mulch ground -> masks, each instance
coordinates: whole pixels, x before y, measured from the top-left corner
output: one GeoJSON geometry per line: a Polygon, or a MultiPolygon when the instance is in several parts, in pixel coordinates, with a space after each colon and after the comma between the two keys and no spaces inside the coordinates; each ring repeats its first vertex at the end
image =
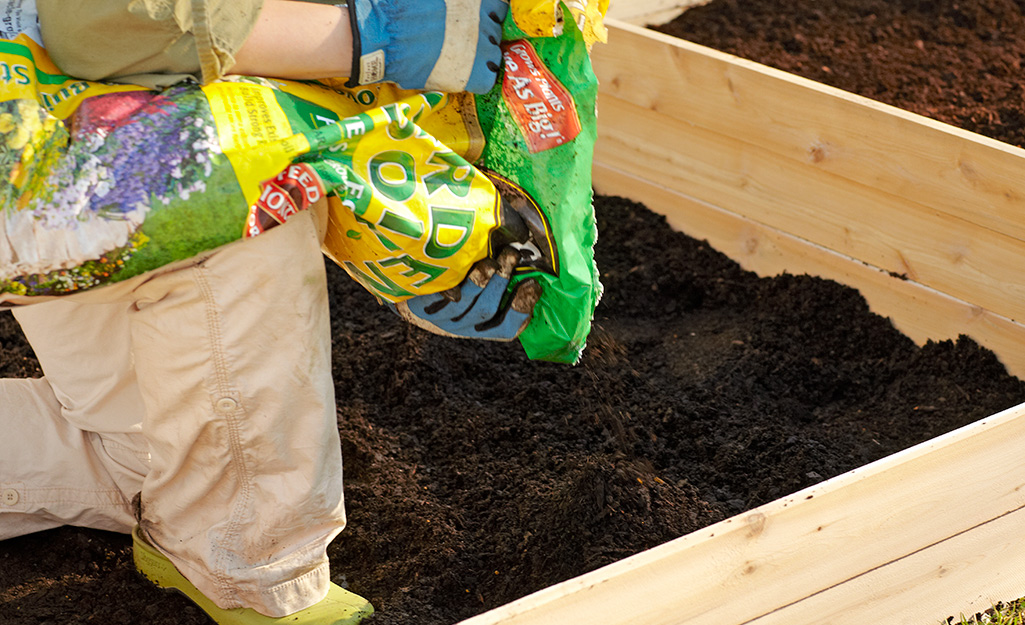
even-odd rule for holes
{"type": "MultiPolygon", "coordinates": [[[[701,242],[672,231],[647,208],[616,197],[595,199],[600,235],[596,253],[606,289],[583,361],[575,367],[528,361],[516,346],[459,342],[429,335],[399,322],[337,268],[330,267],[335,377],[346,470],[349,526],[329,550],[336,580],[371,599],[379,611],[373,625],[447,625],[749,509],[1025,401],[1025,383],[1007,374],[994,355],[967,339],[916,345],[869,309],[856,290],[805,275],[758,278],[701,242]]],[[[673,33],[1020,145],[1021,85],[1014,72],[1025,46],[1023,12],[1018,2],[948,2],[804,0],[717,0],[687,12],[671,26],[673,33]]],[[[0,543],[0,623],[12,623],[196,624],[209,622],[182,598],[155,590],[132,571],[128,537],[83,529],[64,528],[0,543]]],[[[9,314],[0,316],[0,376],[37,376],[39,368],[9,314]]]]}

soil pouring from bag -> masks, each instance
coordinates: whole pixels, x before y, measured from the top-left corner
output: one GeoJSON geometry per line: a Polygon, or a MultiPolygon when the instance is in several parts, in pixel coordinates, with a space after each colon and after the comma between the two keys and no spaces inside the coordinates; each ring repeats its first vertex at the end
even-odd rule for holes
{"type": "MultiPolygon", "coordinates": [[[[403,324],[329,262],[335,375],[346,472],[349,525],[329,550],[336,581],[373,600],[375,625],[447,625],[648,548],[1025,401],[1025,384],[1007,374],[993,355],[968,339],[916,345],[869,311],[858,292],[829,281],[790,275],[761,280],[700,242],[674,232],[646,208],[618,198],[598,197],[597,261],[606,288],[582,362],[576,366],[528,361],[516,344],[483,344],[435,337],[403,324]]],[[[783,14],[774,0],[716,1],[690,11],[670,27],[673,33],[1020,145],[1023,141],[1020,64],[1025,45],[1025,18],[1015,1],[910,2],[793,0],[783,14]]],[[[183,598],[155,590],[132,571],[128,536],[64,527],[0,543],[0,623],[198,624],[209,621],[183,598]]],[[[21,377],[42,375],[12,318],[0,314],[0,375],[21,377]]]]}

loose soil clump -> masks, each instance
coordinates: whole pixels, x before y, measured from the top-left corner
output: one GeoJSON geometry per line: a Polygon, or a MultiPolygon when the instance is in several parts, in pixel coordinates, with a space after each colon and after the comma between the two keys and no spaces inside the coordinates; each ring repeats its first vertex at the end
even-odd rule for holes
{"type": "MultiPolygon", "coordinates": [[[[404,325],[334,266],[329,268],[335,375],[350,525],[329,549],[336,581],[370,598],[378,609],[373,625],[447,625],[726,518],[1025,401],[1025,383],[1007,374],[994,355],[966,338],[917,346],[868,308],[856,290],[804,275],[757,278],[702,242],[671,231],[662,217],[619,197],[597,197],[599,236],[596,254],[606,292],[598,308],[589,346],[577,366],[528,361],[516,345],[452,341],[404,325]]],[[[183,598],[156,590],[132,571],[128,537],[71,527],[0,542],[0,623],[200,624],[209,622],[183,598]]],[[[778,1],[717,2],[689,11],[708,44],[710,32],[723,33],[721,41],[792,38],[809,18],[789,8],[817,11],[813,36],[820,39],[849,22],[837,9],[874,10],[881,34],[895,29],[896,20],[918,16],[922,25],[897,29],[915,38],[886,57],[920,49],[916,44],[954,4],[897,2],[898,15],[881,2],[793,1],[781,12],[778,1]],[[760,11],[773,17],[767,25],[754,25],[760,11]],[[727,31],[750,20],[750,32],[727,31]]],[[[38,366],[9,313],[0,315],[0,376],[39,376],[38,366]]],[[[958,10],[976,16],[975,23],[1007,25],[1022,18],[1017,3],[979,2],[958,10]],[[991,7],[1003,7],[1011,14],[992,23],[991,7]]],[[[841,74],[838,60],[804,61],[841,74]]],[[[902,76],[915,70],[894,65],[887,71],[902,76]]],[[[993,39],[976,39],[986,51],[993,39]]]]}

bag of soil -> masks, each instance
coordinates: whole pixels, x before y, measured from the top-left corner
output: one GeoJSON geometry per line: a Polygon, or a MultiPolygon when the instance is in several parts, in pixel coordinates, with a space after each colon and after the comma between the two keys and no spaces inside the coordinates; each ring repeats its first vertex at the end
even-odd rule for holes
{"type": "Polygon", "coordinates": [[[488,96],[407,91],[385,83],[347,90],[339,81],[302,82],[235,76],[204,86],[184,82],[163,90],[78,80],[61,74],[39,43],[31,0],[0,1],[3,24],[22,24],[0,32],[0,283],[0,304],[16,305],[104,286],[260,233],[327,196],[329,212],[324,251],[380,300],[394,302],[455,287],[474,263],[510,243],[523,248],[524,263],[510,287],[531,275],[543,283],[544,293],[520,342],[530,358],[575,363],[584,345],[600,290],[592,249],[595,233],[590,184],[596,82],[590,69],[586,34],[602,16],[575,6],[570,13],[585,29],[567,28],[557,35],[561,6],[537,0],[514,1],[503,43],[508,71],[488,96]],[[551,15],[555,27],[527,38],[522,24],[537,31],[538,15],[551,15]]]}
{"type": "Polygon", "coordinates": [[[532,257],[543,260],[520,268],[521,279],[530,276],[541,281],[544,291],[530,324],[519,337],[529,357],[560,362],[577,362],[590,329],[591,317],[602,291],[592,253],[597,234],[592,205],[591,173],[593,148],[596,137],[596,107],[597,85],[588,54],[591,44],[605,37],[601,23],[608,1],[572,2],[567,6],[553,1],[529,0],[512,4],[511,17],[505,24],[503,74],[494,91],[475,100],[486,140],[478,166],[498,172],[522,187],[548,220],[547,239],[553,244],[545,248],[546,238],[532,225],[531,243],[538,246],[532,257]],[[570,17],[570,27],[562,25],[570,17]]]}

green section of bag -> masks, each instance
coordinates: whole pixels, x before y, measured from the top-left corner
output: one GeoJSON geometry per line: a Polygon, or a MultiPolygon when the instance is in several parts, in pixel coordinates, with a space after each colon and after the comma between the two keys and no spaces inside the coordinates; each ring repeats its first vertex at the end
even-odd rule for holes
{"type": "MultiPolygon", "coordinates": [[[[579,30],[568,25],[560,37],[528,38],[509,19],[506,23],[504,38],[510,42],[526,41],[572,99],[579,122],[579,134],[558,146],[531,153],[527,136],[532,130],[516,120],[511,106],[523,105],[542,121],[548,113],[556,117],[559,98],[536,80],[528,84],[520,77],[520,99],[516,94],[517,82],[511,84],[508,75],[489,95],[477,97],[477,109],[487,144],[478,165],[496,171],[519,185],[534,199],[548,218],[558,251],[558,276],[536,271],[520,273],[513,284],[532,276],[542,283],[544,291],[530,324],[519,338],[529,358],[568,363],[577,362],[585,345],[593,314],[602,290],[593,254],[597,233],[592,201],[591,173],[593,149],[596,138],[595,107],[598,87],[586,45],[579,30]],[[512,92],[503,98],[503,84],[512,92]]],[[[524,51],[506,49],[506,72],[510,71],[509,59],[521,66],[525,65],[524,51]]],[[[537,135],[553,134],[542,127],[537,135]]],[[[529,76],[530,67],[524,75],[523,67],[516,75],[529,76]]]]}

